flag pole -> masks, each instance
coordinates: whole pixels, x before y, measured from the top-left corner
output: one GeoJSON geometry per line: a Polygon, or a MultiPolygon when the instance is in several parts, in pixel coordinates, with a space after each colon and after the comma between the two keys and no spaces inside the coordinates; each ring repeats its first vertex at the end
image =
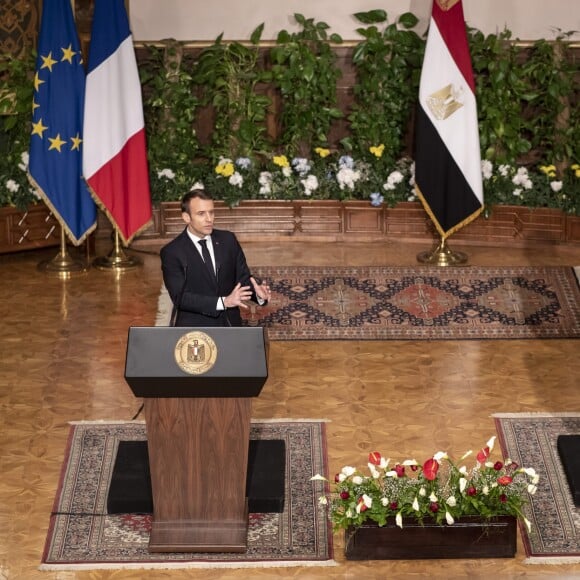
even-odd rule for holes
{"type": "Polygon", "coordinates": [[[437,244],[429,251],[420,252],[417,256],[418,263],[434,265],[442,267],[460,265],[466,265],[468,260],[467,254],[458,251],[454,251],[449,248],[446,243],[446,239],[442,237],[440,242],[437,244]]]}
{"type": "Polygon", "coordinates": [[[99,270],[120,271],[130,270],[142,266],[143,261],[136,257],[127,255],[124,251],[120,243],[119,234],[115,228],[115,241],[113,250],[106,256],[97,257],[93,262],[93,266],[99,270]]]}
{"type": "Polygon", "coordinates": [[[37,266],[38,270],[50,276],[54,276],[63,279],[68,279],[75,275],[86,273],[88,269],[84,262],[79,260],[74,260],[67,251],[66,241],[64,228],[61,225],[61,243],[59,252],[55,257],[50,260],[40,262],[37,266]]]}

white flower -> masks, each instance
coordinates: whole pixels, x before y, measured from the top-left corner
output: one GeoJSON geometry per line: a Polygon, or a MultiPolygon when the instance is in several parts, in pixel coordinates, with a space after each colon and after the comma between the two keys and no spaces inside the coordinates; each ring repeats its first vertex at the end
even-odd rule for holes
{"type": "Polygon", "coordinates": [[[492,436],[488,441],[486,444],[486,445],[489,449],[490,453],[493,450],[496,438],[496,436],[492,436]]]}
{"type": "Polygon", "coordinates": [[[167,179],[173,180],[175,178],[175,174],[171,169],[167,168],[157,172],[158,178],[160,178],[164,177],[167,179]]]}
{"type": "Polygon", "coordinates": [[[326,505],[328,504],[328,500],[327,500],[326,496],[320,496],[318,500],[319,505],[326,505]]]}
{"type": "Polygon", "coordinates": [[[561,181],[553,181],[549,183],[551,188],[553,192],[559,192],[562,188],[563,182],[561,181]]]}
{"type": "Polygon", "coordinates": [[[311,195],[313,191],[317,190],[319,185],[318,178],[314,175],[309,175],[306,179],[301,180],[301,184],[303,185],[306,195],[311,195]]]}
{"type": "Polygon", "coordinates": [[[459,472],[465,475],[469,472],[468,471],[466,466],[462,466],[459,468],[459,472]]]}
{"type": "Polygon", "coordinates": [[[438,502],[438,497],[432,492],[429,497],[429,500],[432,502],[438,502]]]}
{"type": "Polygon", "coordinates": [[[419,511],[419,505],[417,497],[415,497],[413,503],[412,502],[412,507],[415,511],[419,511]]]}
{"type": "Polygon", "coordinates": [[[535,494],[537,490],[537,486],[532,484],[529,484],[527,488],[527,490],[530,495],[534,495],[535,494]]]}
{"type": "Polygon", "coordinates": [[[29,164],[29,153],[25,150],[21,155],[21,160],[22,162],[17,166],[23,171],[27,171],[29,164]]]}
{"type": "Polygon", "coordinates": [[[380,473],[373,464],[369,463],[368,465],[373,479],[379,479],[380,477],[380,473]]]}
{"type": "Polygon", "coordinates": [[[300,176],[304,176],[310,171],[311,167],[307,158],[294,158],[291,163],[295,170],[300,176]]]}
{"type": "Polygon", "coordinates": [[[356,471],[356,468],[355,468],[351,466],[344,466],[341,471],[341,473],[348,477],[352,476],[356,471]]]}
{"type": "Polygon", "coordinates": [[[381,459],[378,467],[384,470],[388,465],[390,461],[390,458],[387,458],[381,457],[381,459]]]}
{"type": "Polygon", "coordinates": [[[524,167],[519,167],[516,172],[516,173],[512,179],[512,183],[516,185],[523,185],[529,180],[528,173],[527,169],[524,167]]]}
{"type": "Polygon", "coordinates": [[[369,495],[363,494],[362,499],[362,503],[357,503],[356,510],[356,512],[360,514],[363,505],[369,508],[372,506],[372,499],[369,495]]]}
{"type": "Polygon", "coordinates": [[[13,193],[15,193],[20,189],[20,185],[10,178],[6,183],[5,185],[8,190],[13,193]]]}
{"type": "Polygon", "coordinates": [[[511,168],[509,165],[503,164],[499,166],[498,170],[500,174],[504,177],[507,177],[511,168]]]}
{"type": "Polygon", "coordinates": [[[494,488],[498,487],[498,483],[497,482],[493,482],[491,485],[492,488],[494,488]]]}
{"type": "Polygon", "coordinates": [[[467,485],[467,481],[466,479],[462,477],[459,481],[460,492],[463,492],[465,489],[467,485]]]}
{"type": "Polygon", "coordinates": [[[236,186],[240,188],[242,187],[244,180],[242,175],[236,171],[229,177],[228,181],[231,185],[236,186]]]}
{"type": "Polygon", "coordinates": [[[456,503],[456,498],[453,496],[451,496],[447,498],[446,503],[451,507],[455,507],[457,502],[456,503]]]}
{"type": "Polygon", "coordinates": [[[403,528],[402,517],[401,512],[397,513],[395,519],[396,525],[402,529],[403,528]]]}
{"type": "Polygon", "coordinates": [[[488,160],[482,160],[481,163],[482,174],[484,179],[487,180],[491,178],[492,177],[493,169],[493,164],[488,160]]]}
{"type": "Polygon", "coordinates": [[[285,177],[289,177],[292,175],[292,171],[291,167],[287,166],[286,166],[282,168],[282,173],[285,177]]]}
{"type": "Polygon", "coordinates": [[[419,495],[422,497],[424,497],[426,495],[426,491],[424,487],[421,487],[419,491],[419,495]]]}
{"type": "Polygon", "coordinates": [[[198,181],[194,183],[190,189],[190,191],[199,189],[204,190],[204,185],[202,182],[198,181]]]}
{"type": "Polygon", "coordinates": [[[363,478],[360,476],[354,476],[352,479],[353,484],[357,485],[361,485],[363,482],[363,478]]]}
{"type": "Polygon", "coordinates": [[[489,461],[484,463],[485,467],[489,468],[493,468],[494,466],[494,462],[491,462],[489,461]]]}
{"type": "Polygon", "coordinates": [[[416,460],[414,459],[410,459],[403,461],[402,465],[405,466],[413,466],[418,465],[416,460]]]}
{"type": "Polygon", "coordinates": [[[513,195],[517,197],[521,196],[522,190],[521,188],[517,188],[513,190],[513,195]]]}
{"type": "Polygon", "coordinates": [[[389,503],[389,501],[387,497],[383,497],[382,499],[381,497],[381,503],[383,507],[386,507],[389,503]]]}
{"type": "Polygon", "coordinates": [[[339,473],[338,476],[338,481],[340,482],[344,482],[346,480],[347,476],[343,473],[339,473]]]}
{"type": "Polygon", "coordinates": [[[523,467],[519,469],[519,471],[524,473],[529,476],[532,477],[536,476],[537,474],[534,468],[525,468],[523,467]]]}
{"type": "Polygon", "coordinates": [[[385,473],[386,478],[387,477],[391,477],[395,478],[399,476],[398,475],[396,471],[392,470],[385,473]]]}
{"type": "Polygon", "coordinates": [[[345,515],[347,518],[353,518],[354,514],[352,511],[353,510],[349,508],[346,512],[345,515]]]}
{"type": "Polygon", "coordinates": [[[348,167],[342,167],[338,172],[336,177],[339,184],[340,189],[343,190],[346,188],[353,190],[357,181],[360,179],[360,172],[352,169],[348,167]]]}
{"type": "Polygon", "coordinates": [[[448,525],[453,525],[455,520],[454,519],[451,514],[447,511],[446,511],[445,515],[446,521],[448,525]]]}
{"type": "Polygon", "coordinates": [[[531,480],[531,481],[533,484],[537,484],[539,481],[539,475],[534,475],[531,480]]]}
{"type": "Polygon", "coordinates": [[[488,495],[489,493],[489,488],[487,485],[483,487],[482,491],[483,495],[488,495]]]}
{"type": "Polygon", "coordinates": [[[310,478],[311,481],[327,481],[327,479],[323,476],[321,474],[317,474],[310,478]]]}
{"type": "Polygon", "coordinates": [[[441,464],[442,459],[447,459],[448,457],[447,453],[446,452],[438,451],[433,457],[437,462],[437,463],[441,464]]]}

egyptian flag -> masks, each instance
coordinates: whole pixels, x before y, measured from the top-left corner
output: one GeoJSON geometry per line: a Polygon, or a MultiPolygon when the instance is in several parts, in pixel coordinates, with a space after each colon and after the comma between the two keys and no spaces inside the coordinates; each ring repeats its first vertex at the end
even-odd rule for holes
{"type": "Polygon", "coordinates": [[[477,217],[483,208],[483,196],[480,149],[473,75],[461,0],[434,0],[420,83],[415,142],[415,180],[417,193],[443,240],[477,217]]]}
{"type": "Polygon", "coordinates": [[[105,212],[125,245],[129,244],[135,235],[146,227],[152,216],[147,160],[141,89],[131,32],[123,0],[96,0],[95,4],[90,45],[85,99],[83,172],[96,202],[105,212]]]}

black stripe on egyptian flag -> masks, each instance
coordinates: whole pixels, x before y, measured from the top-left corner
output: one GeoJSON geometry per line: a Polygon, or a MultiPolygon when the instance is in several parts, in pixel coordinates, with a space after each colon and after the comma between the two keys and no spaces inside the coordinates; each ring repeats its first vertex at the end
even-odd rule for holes
{"type": "Polygon", "coordinates": [[[429,118],[421,106],[417,106],[415,156],[416,165],[415,174],[415,180],[420,190],[443,231],[447,232],[480,209],[481,205],[461,171],[429,118]]]}

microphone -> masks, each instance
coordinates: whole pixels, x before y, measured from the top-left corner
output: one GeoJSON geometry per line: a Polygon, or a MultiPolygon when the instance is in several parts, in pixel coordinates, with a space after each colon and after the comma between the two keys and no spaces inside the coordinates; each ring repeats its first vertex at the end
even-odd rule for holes
{"type": "Polygon", "coordinates": [[[187,271],[188,267],[186,263],[183,268],[184,270],[184,279],[182,287],[180,291],[178,300],[174,306],[172,318],[169,326],[174,327],[176,326],[178,315],[180,310],[183,297],[187,282],[187,271]]]}

